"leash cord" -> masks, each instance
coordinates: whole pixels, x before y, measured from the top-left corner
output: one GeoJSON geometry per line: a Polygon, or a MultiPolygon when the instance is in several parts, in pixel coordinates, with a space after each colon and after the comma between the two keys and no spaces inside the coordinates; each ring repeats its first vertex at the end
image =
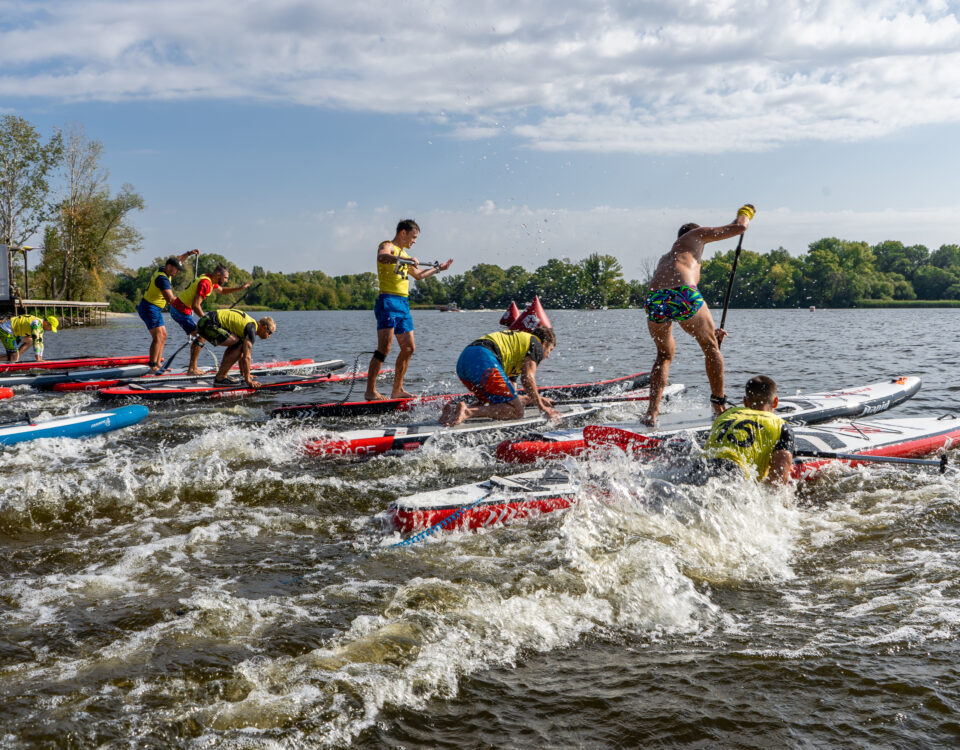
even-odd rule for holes
{"type": "Polygon", "coordinates": [[[497,490],[492,490],[471,503],[462,507],[439,522],[428,528],[400,542],[391,545],[392,548],[410,546],[431,536],[440,529],[447,528],[458,520],[468,511],[475,507],[495,492],[497,490]]]}

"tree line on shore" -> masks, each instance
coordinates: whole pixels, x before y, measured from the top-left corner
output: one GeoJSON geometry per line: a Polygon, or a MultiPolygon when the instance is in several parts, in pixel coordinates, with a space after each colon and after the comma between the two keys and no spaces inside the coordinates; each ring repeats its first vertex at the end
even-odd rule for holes
{"type": "MultiPolygon", "coordinates": [[[[13,115],[0,116],[0,244],[18,247],[41,231],[44,239],[39,263],[26,279],[16,263],[10,284],[29,286],[32,296],[75,301],[109,301],[111,311],[133,311],[155,267],[164,260],[134,270],[123,266],[124,255],[141,249],[142,237],[131,222],[131,214],[144,208],[143,198],[128,184],[112,195],[106,170],[100,166],[103,144],[87,138],[78,124],[57,132],[45,144],[30,122],[13,115]]],[[[730,306],[748,308],[824,306],[845,307],[867,304],[906,304],[960,299],[960,246],[951,243],[934,250],[890,240],[876,245],[827,237],[811,244],[804,255],[792,256],[783,247],[763,253],[745,250],[740,255],[730,306]]],[[[668,248],[657,248],[644,255],[644,279],[626,281],[618,258],[595,251],[582,260],[552,259],[534,270],[481,263],[461,272],[411,283],[411,302],[427,306],[455,303],[463,309],[498,308],[530,300],[537,293],[547,308],[566,309],[641,306],[657,256],[668,248]]],[[[177,290],[222,262],[231,272],[231,285],[260,281],[245,297],[246,306],[284,310],[372,309],[378,292],[376,274],[371,271],[332,277],[319,270],[283,274],[256,267],[247,272],[216,253],[208,253],[174,280],[177,290]]],[[[732,249],[704,260],[699,288],[712,306],[722,303],[736,255],[732,249]]],[[[240,294],[216,298],[213,306],[233,304],[240,294]]]]}

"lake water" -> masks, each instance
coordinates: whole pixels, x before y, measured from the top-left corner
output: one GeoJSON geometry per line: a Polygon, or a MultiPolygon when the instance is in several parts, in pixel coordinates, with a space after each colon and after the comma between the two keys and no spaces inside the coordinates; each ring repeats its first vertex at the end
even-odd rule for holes
{"type": "MultiPolygon", "coordinates": [[[[473,533],[445,533],[401,550],[382,513],[395,497],[515,471],[494,461],[489,447],[442,443],[411,454],[347,463],[304,457],[297,446],[319,431],[316,423],[269,419],[270,408],[282,402],[339,399],[349,392],[347,385],[228,403],[158,404],[137,427],[85,441],[39,441],[4,449],[0,493],[0,746],[5,748],[636,747],[644,746],[833,747],[933,747],[960,743],[960,497],[956,475],[886,466],[836,472],[787,495],[748,485],[699,491],[680,509],[652,509],[637,501],[637,466],[610,466],[619,479],[613,501],[586,496],[571,511],[473,533]]],[[[957,413],[960,310],[730,311],[724,348],[730,397],[755,373],[771,374],[785,393],[833,389],[914,373],[925,379],[921,394],[889,415],[957,413]]],[[[541,384],[599,379],[649,369],[655,355],[640,311],[550,312],[559,338],[557,351],[537,372],[541,384]]],[[[278,334],[255,345],[255,359],[355,357],[376,344],[372,312],[277,313],[278,334]]],[[[415,312],[418,348],[407,381],[412,390],[461,390],[453,374],[456,355],[476,336],[497,329],[500,312],[439,313],[415,312]]],[[[96,353],[146,353],[148,337],[138,318],[129,315],[97,328],[47,334],[47,358],[96,353]]],[[[0,402],[0,419],[27,410],[44,417],[97,408],[90,394],[37,394],[20,389],[12,401],[0,402]]],[[[689,385],[675,410],[708,398],[702,356],[692,339],[681,334],[671,380],[689,385]]],[[[635,419],[643,406],[610,409],[605,420],[635,419]]],[[[173,325],[168,354],[183,340],[173,325]]]]}

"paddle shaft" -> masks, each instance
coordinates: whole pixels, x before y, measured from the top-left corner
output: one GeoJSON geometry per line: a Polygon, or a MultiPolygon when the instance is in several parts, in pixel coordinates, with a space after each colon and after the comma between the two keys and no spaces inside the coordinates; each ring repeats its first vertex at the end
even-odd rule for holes
{"type": "Polygon", "coordinates": [[[899,457],[841,453],[820,451],[798,451],[793,454],[795,458],[819,458],[843,460],[862,462],[875,462],[932,466],[938,468],[941,473],[945,473],[947,466],[947,456],[944,452],[939,460],[920,459],[899,457]]]}
{"type": "Polygon", "coordinates": [[[731,272],[724,300],[720,325],[720,329],[724,329],[729,303],[732,295],[732,291],[739,258],[741,253],[744,233],[740,235],[736,249],[731,272]]]}

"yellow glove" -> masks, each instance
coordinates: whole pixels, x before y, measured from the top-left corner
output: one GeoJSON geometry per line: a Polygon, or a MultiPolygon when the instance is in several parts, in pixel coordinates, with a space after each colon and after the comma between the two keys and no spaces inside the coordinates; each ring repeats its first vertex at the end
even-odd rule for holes
{"type": "Polygon", "coordinates": [[[746,204],[737,210],[737,216],[746,216],[750,221],[754,218],[756,210],[752,204],[746,204]]]}

